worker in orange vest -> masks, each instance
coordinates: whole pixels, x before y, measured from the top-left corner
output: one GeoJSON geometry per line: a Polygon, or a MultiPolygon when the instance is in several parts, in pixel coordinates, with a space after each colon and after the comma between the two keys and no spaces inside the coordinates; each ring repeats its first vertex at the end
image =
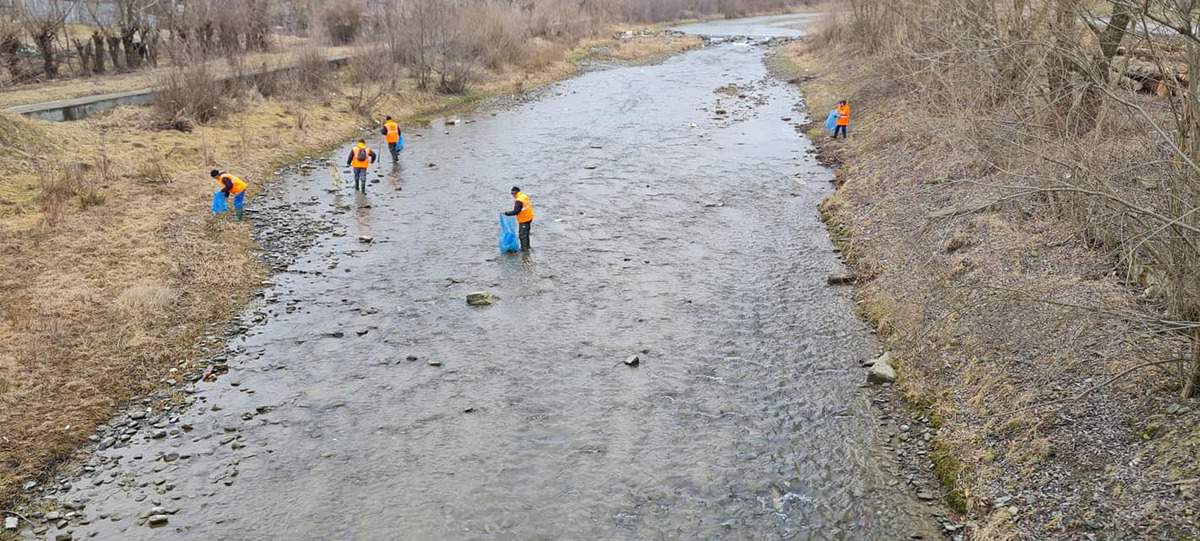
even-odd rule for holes
{"type": "Polygon", "coordinates": [[[368,148],[364,139],[359,139],[355,147],[352,148],[347,160],[347,165],[353,168],[355,187],[356,191],[366,192],[367,174],[368,167],[376,161],[376,155],[372,149],[368,148]]]}
{"type": "Polygon", "coordinates": [[[244,211],[244,200],[247,183],[241,179],[229,173],[214,169],[210,172],[210,176],[222,184],[222,188],[221,192],[227,200],[231,196],[233,196],[233,206],[237,220],[242,220],[244,211]]]}
{"type": "Polygon", "coordinates": [[[398,154],[404,148],[403,141],[403,135],[398,126],[391,116],[387,116],[381,132],[385,137],[390,154],[394,163],[398,161],[398,154]]]}
{"type": "Polygon", "coordinates": [[[518,235],[522,251],[530,251],[530,232],[532,223],[534,219],[534,210],[528,197],[523,193],[519,187],[513,186],[511,192],[514,199],[514,209],[504,214],[508,216],[516,216],[518,224],[518,235]]]}
{"type": "Polygon", "coordinates": [[[837,112],[837,121],[833,137],[835,140],[840,132],[843,138],[847,138],[847,131],[850,118],[851,109],[847,101],[843,100],[838,103],[836,110],[837,112]]]}

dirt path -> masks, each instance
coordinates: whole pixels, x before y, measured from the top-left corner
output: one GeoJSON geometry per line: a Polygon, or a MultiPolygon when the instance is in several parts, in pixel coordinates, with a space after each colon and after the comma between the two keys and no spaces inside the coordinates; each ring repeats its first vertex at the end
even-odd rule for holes
{"type": "MultiPolygon", "coordinates": [[[[761,47],[736,42],[693,52],[658,65],[596,71],[550,88],[530,103],[409,134],[409,147],[399,165],[381,164],[366,197],[333,186],[328,165],[319,159],[287,172],[279,190],[252,202],[262,216],[297,214],[329,228],[268,284],[214,368],[222,376],[187,387],[187,406],[168,410],[135,408],[114,421],[85,472],[56,496],[79,515],[30,537],[51,539],[68,530],[75,539],[500,539],[891,539],[939,535],[927,505],[899,486],[879,455],[883,444],[857,362],[875,351],[871,336],[854,314],[848,293],[825,286],[826,275],[840,266],[814,208],[829,189],[830,173],[813,162],[794,126],[804,121],[794,89],[767,76],[761,47]],[[496,255],[496,214],[510,206],[508,187],[525,187],[537,209],[532,255],[496,255]],[[468,308],[463,297],[475,290],[489,290],[502,300],[487,308],[468,308]],[[635,353],[642,363],[634,369],[620,362],[635,353]]],[[[303,236],[291,225],[263,218],[258,233],[267,240],[303,236]]],[[[340,167],[345,148],[328,157],[340,167]]]]}

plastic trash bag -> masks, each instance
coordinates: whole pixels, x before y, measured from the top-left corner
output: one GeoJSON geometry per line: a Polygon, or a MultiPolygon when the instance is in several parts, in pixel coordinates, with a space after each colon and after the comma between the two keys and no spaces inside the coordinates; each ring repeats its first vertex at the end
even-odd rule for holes
{"type": "Polygon", "coordinates": [[[225,195],[220,191],[214,192],[212,207],[212,214],[215,215],[221,214],[229,210],[225,195]]]}
{"type": "Polygon", "coordinates": [[[500,223],[499,246],[501,253],[517,252],[520,248],[517,232],[516,217],[500,214],[500,223]]]}
{"type": "Polygon", "coordinates": [[[405,142],[403,134],[399,134],[399,137],[396,146],[397,151],[403,151],[405,147],[405,142]]]}
{"type": "Polygon", "coordinates": [[[836,131],[839,115],[836,109],[835,110],[831,110],[825,122],[825,127],[830,133],[834,133],[836,131]]]}

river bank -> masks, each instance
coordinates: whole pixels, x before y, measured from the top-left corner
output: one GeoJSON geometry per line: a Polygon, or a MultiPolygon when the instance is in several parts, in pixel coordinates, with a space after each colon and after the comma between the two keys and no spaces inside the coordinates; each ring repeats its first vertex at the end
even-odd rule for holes
{"type": "Polygon", "coordinates": [[[971,180],[987,176],[986,150],[962,147],[977,124],[948,112],[926,113],[929,97],[899,92],[872,55],[819,40],[788,46],[773,63],[800,87],[814,112],[829,111],[839,99],[850,99],[855,109],[848,140],[830,141],[819,113],[805,130],[821,148],[822,162],[838,167],[838,190],[821,205],[826,222],[857,278],[855,298],[861,315],[875,327],[899,360],[899,388],[913,410],[928,416],[937,428],[929,464],[942,480],[945,501],[972,517],[968,524],[971,539],[1195,539],[1199,534],[1196,515],[1200,473],[1194,458],[1200,450],[1200,428],[1195,401],[1180,401],[1178,381],[1169,370],[1137,370],[1147,361],[1185,357],[1189,347],[1184,337],[1152,333],[1117,315],[1144,311],[1155,302],[1113,268],[1112,256],[1096,248],[1071,220],[1032,200],[992,206],[979,201],[1002,200],[1005,193],[971,180]]]}
{"type": "MultiPolygon", "coordinates": [[[[0,137],[9,144],[0,150],[0,231],[4,251],[2,280],[4,324],[0,326],[0,463],[0,501],[13,502],[31,481],[50,483],[54,465],[73,455],[120,404],[158,388],[180,384],[184,374],[197,372],[208,348],[221,343],[223,327],[256,293],[268,270],[256,257],[251,224],[209,219],[206,205],[215,187],[206,171],[213,166],[239,174],[251,182],[251,204],[282,164],[297,162],[363,132],[378,147],[372,126],[351,109],[352,89],[339,85],[321,97],[251,99],[236,113],[188,133],[160,129],[160,120],[150,108],[128,108],[78,122],[53,124],[0,115],[0,137]],[[70,170],[84,186],[53,209],[43,194],[70,170]],[[77,169],[53,164],[80,164],[77,169]]],[[[630,61],[672,54],[698,45],[700,40],[652,30],[623,39],[593,41],[557,51],[551,60],[489,76],[466,96],[442,96],[415,90],[411,81],[385,96],[371,113],[375,122],[387,113],[416,128],[433,115],[468,109],[488,97],[528,91],[576,74],[587,62],[630,61]]]]}

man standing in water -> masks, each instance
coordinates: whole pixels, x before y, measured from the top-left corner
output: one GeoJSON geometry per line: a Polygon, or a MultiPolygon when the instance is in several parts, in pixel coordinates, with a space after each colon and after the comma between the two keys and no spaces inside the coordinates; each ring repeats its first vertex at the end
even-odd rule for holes
{"type": "Polygon", "coordinates": [[[375,162],[377,157],[373,150],[368,148],[364,139],[359,139],[356,146],[352,148],[347,160],[347,165],[353,168],[355,187],[356,191],[366,192],[367,174],[368,167],[375,162]]]}
{"type": "Polygon", "coordinates": [[[399,153],[403,148],[403,136],[397,124],[391,116],[387,116],[383,125],[382,132],[386,139],[388,149],[392,158],[393,163],[397,162],[399,153]]]}
{"type": "Polygon", "coordinates": [[[519,187],[514,186],[511,191],[514,199],[514,209],[504,214],[508,216],[516,216],[519,228],[518,233],[521,247],[521,251],[530,251],[530,231],[532,223],[534,219],[534,211],[529,199],[521,190],[519,187]]]}

